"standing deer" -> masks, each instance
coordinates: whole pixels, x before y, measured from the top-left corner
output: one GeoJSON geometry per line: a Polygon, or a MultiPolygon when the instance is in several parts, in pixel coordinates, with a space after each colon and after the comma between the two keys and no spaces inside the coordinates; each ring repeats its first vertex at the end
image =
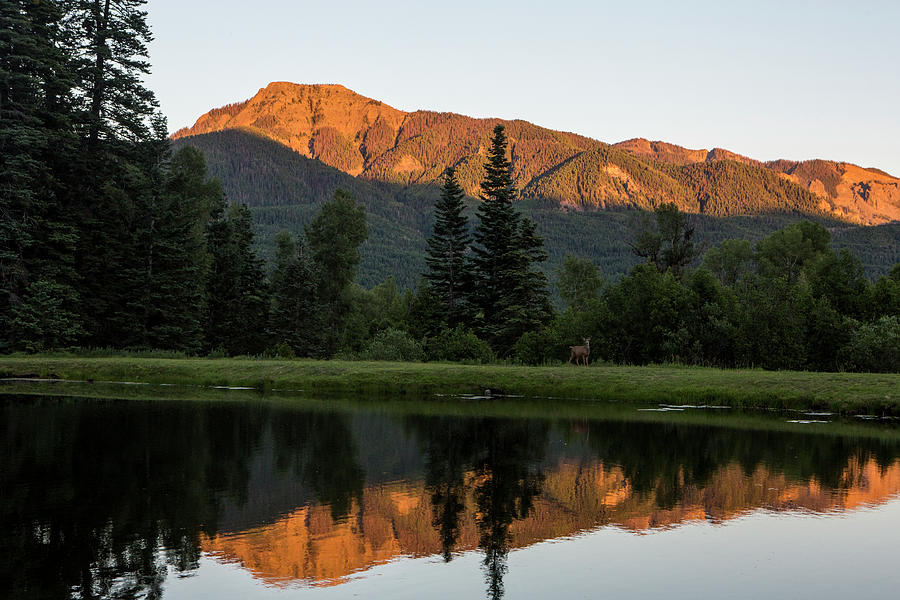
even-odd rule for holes
{"type": "Polygon", "coordinates": [[[571,355],[568,362],[571,364],[572,359],[575,358],[577,366],[583,359],[583,364],[587,366],[590,353],[590,337],[583,338],[584,345],[574,346],[570,346],[571,355]]]}

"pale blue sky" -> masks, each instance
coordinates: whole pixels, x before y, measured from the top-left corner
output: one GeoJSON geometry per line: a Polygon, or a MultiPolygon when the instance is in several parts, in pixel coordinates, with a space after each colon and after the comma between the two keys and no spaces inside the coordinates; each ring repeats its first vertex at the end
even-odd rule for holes
{"type": "Polygon", "coordinates": [[[403,110],[430,109],[483,117],[521,118],[550,128],[577,132],[609,143],[641,136],[694,148],[723,147],[761,160],[822,158],[878,167],[900,177],[900,0],[814,1],[682,1],[553,2],[408,2],[389,0],[363,2],[264,0],[148,0],[149,21],[156,38],[150,49],[153,73],[148,82],[156,92],[172,130],[190,124],[208,109],[248,98],[271,81],[339,84],[403,110]]]}

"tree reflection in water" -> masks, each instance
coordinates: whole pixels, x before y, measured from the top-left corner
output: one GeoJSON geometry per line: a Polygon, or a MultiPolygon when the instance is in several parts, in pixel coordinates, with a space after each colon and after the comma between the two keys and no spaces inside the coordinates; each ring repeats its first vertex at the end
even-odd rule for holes
{"type": "Polygon", "coordinates": [[[45,400],[35,407],[5,400],[0,441],[0,522],[4,523],[0,538],[0,598],[107,598],[160,597],[168,565],[183,573],[197,568],[201,533],[215,532],[219,502],[223,496],[245,497],[247,492],[247,461],[263,427],[261,411],[229,404],[182,405],[165,403],[136,409],[132,402],[45,400]]]}
{"type": "Polygon", "coordinates": [[[433,510],[433,523],[440,533],[444,561],[450,561],[459,536],[459,519],[465,507],[466,487],[466,473],[470,471],[477,513],[476,522],[479,534],[479,546],[485,554],[483,562],[489,598],[500,599],[503,594],[503,577],[506,572],[510,538],[510,527],[514,520],[525,518],[532,508],[534,498],[540,494],[543,475],[541,465],[546,453],[549,422],[543,421],[484,418],[430,418],[412,417],[407,420],[422,440],[426,459],[426,485],[431,495],[433,510]]]}
{"type": "MultiPolygon", "coordinates": [[[[272,548],[285,552],[273,562],[299,569],[313,584],[326,571],[334,582],[356,570],[395,556],[440,553],[447,562],[460,550],[481,549],[488,598],[502,597],[510,548],[607,524],[637,529],[680,522],[688,514],[719,520],[758,507],[788,507],[799,497],[811,511],[878,501],[900,490],[900,452],[894,436],[850,437],[832,434],[617,420],[574,421],[380,414],[356,411],[300,410],[263,403],[83,401],[5,397],[0,405],[0,592],[0,598],[160,598],[168,569],[187,575],[197,570],[202,545],[251,530],[274,536],[286,515],[318,513],[317,522],[291,521],[303,546],[291,547],[292,539],[268,538],[272,548]],[[394,554],[365,554],[374,547],[394,554]]],[[[249,543],[252,553],[267,550],[249,543]]],[[[274,573],[286,578],[298,570],[274,573]]]]}

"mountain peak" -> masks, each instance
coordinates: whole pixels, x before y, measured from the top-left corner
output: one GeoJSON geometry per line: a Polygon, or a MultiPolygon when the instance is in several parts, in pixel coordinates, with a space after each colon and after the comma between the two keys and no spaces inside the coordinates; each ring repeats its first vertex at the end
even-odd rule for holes
{"type": "Polygon", "coordinates": [[[231,129],[247,130],[277,142],[305,157],[315,159],[348,174],[402,185],[434,183],[448,166],[455,166],[466,193],[476,196],[484,156],[494,124],[506,124],[515,183],[524,197],[547,198],[573,208],[650,207],[661,201],[675,201],[682,209],[721,214],[738,214],[760,210],[822,211],[847,221],[870,224],[900,219],[900,178],[848,164],[825,161],[773,161],[764,163],[722,148],[690,149],[666,142],[635,138],[610,146],[579,135],[549,130],[522,120],[476,119],[457,114],[428,111],[404,112],[336,84],[301,84],[279,81],[269,83],[248,100],[215,109],[200,117],[192,127],[177,131],[173,139],[231,129]]]}

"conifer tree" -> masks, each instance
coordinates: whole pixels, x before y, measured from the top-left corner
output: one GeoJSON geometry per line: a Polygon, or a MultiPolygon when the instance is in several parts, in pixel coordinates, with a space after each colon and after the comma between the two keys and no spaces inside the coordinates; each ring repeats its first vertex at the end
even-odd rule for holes
{"type": "Polygon", "coordinates": [[[435,207],[435,222],[432,236],[427,240],[428,246],[426,260],[429,271],[424,275],[434,296],[439,302],[436,312],[440,315],[441,324],[452,329],[463,321],[466,311],[465,300],[471,278],[469,271],[469,262],[466,252],[471,239],[468,229],[467,219],[463,213],[465,206],[463,200],[464,194],[457,180],[455,170],[449,166],[445,172],[441,196],[435,207]]]}
{"type": "Polygon", "coordinates": [[[147,14],[142,8],[147,0],[74,0],[69,4],[68,17],[72,65],[82,92],[81,121],[89,148],[98,149],[97,142],[122,140],[139,141],[146,139],[150,134],[148,118],[154,113],[157,103],[154,93],[143,85],[143,79],[150,71],[147,46],[153,38],[146,20],[147,14]]]}
{"type": "Polygon", "coordinates": [[[251,215],[247,205],[231,205],[226,213],[223,200],[214,210],[213,218],[207,230],[207,241],[211,254],[211,265],[207,280],[207,305],[205,323],[206,348],[211,349],[221,349],[232,355],[260,353],[264,348],[268,305],[267,291],[261,260],[257,258],[252,249],[253,237],[251,215]]]}
{"type": "Polygon", "coordinates": [[[141,247],[145,263],[143,278],[144,347],[174,349],[192,352],[200,349],[203,339],[203,318],[205,302],[205,278],[210,265],[210,259],[206,238],[206,228],[212,208],[220,202],[223,194],[218,180],[207,180],[204,156],[194,148],[184,147],[175,154],[168,165],[158,194],[149,210],[147,225],[143,229],[141,247]]]}
{"type": "Polygon", "coordinates": [[[75,138],[71,124],[71,99],[72,77],[61,44],[65,14],[58,3],[19,0],[0,3],[0,165],[0,325],[0,347],[26,348],[74,342],[82,333],[78,308],[80,302],[74,286],[77,280],[74,257],[77,233],[72,224],[71,211],[65,200],[66,162],[74,153],[75,138]],[[44,335],[40,328],[45,319],[32,319],[26,315],[40,315],[49,304],[58,308],[51,329],[44,335]]]}
{"type": "Polygon", "coordinates": [[[146,21],[145,0],[73,0],[66,5],[64,42],[74,80],[74,104],[72,118],[80,140],[78,149],[67,159],[70,182],[67,190],[78,219],[79,240],[77,254],[80,278],[79,290],[88,337],[84,342],[98,346],[142,346],[146,339],[146,332],[141,326],[144,321],[146,259],[145,242],[164,183],[164,165],[168,157],[168,147],[151,125],[157,104],[154,94],[143,83],[149,69],[147,45],[152,38],[146,21]]]}
{"type": "Polygon", "coordinates": [[[294,241],[289,232],[283,231],[276,236],[276,266],[271,278],[271,293],[272,305],[269,320],[269,335],[273,344],[287,344],[297,356],[323,356],[325,348],[323,309],[319,302],[317,284],[319,278],[303,240],[294,241]]]}
{"type": "Polygon", "coordinates": [[[344,325],[350,308],[348,290],[355,276],[360,261],[359,247],[366,239],[368,235],[365,219],[365,208],[357,204],[349,192],[339,189],[335,192],[333,201],[325,204],[318,215],[305,229],[312,260],[319,275],[317,286],[326,326],[326,352],[331,355],[336,351],[343,334],[344,325]]]}
{"type": "Polygon", "coordinates": [[[512,204],[517,195],[511,176],[511,164],[507,158],[507,140],[503,125],[497,125],[494,129],[481,188],[482,203],[476,211],[479,221],[475,228],[473,252],[473,283],[469,300],[477,311],[475,323],[479,331],[500,355],[508,354],[516,340],[524,333],[546,321],[550,314],[546,277],[532,270],[533,263],[544,261],[543,241],[537,233],[534,223],[522,217],[512,204]]]}

